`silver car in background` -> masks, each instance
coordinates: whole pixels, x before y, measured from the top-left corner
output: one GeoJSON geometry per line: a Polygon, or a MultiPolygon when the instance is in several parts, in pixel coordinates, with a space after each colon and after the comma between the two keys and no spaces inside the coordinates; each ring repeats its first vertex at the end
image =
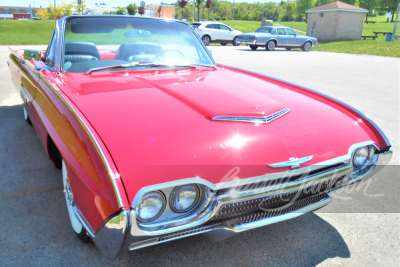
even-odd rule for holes
{"type": "Polygon", "coordinates": [[[215,22],[196,22],[191,25],[197,32],[205,45],[207,46],[211,43],[219,43],[224,46],[228,44],[228,43],[232,43],[234,46],[238,46],[239,44],[237,41],[237,36],[243,32],[234,29],[225,24],[219,22],[215,22]]]}
{"type": "Polygon", "coordinates": [[[264,26],[257,29],[256,32],[240,34],[237,38],[237,42],[248,44],[252,50],[256,50],[259,47],[265,47],[265,49],[269,51],[273,51],[277,47],[283,47],[287,50],[291,50],[293,48],[302,48],[303,51],[309,51],[312,46],[316,46],[318,43],[318,39],[313,37],[302,35],[298,35],[292,28],[279,26],[264,26]]]}

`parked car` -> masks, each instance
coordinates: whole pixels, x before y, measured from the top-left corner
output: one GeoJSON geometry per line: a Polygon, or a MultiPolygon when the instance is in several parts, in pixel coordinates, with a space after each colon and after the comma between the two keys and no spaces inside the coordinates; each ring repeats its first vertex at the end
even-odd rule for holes
{"type": "MultiPolygon", "coordinates": [[[[122,16],[66,16],[60,19],[46,52],[29,49],[15,51],[11,49],[7,62],[14,82],[23,102],[24,120],[33,125],[51,160],[61,172],[67,209],[72,228],[82,241],[87,242],[92,239],[103,255],[112,260],[120,250],[134,250],[198,234],[222,237],[296,217],[327,205],[331,200],[330,193],[338,189],[367,179],[392,157],[391,144],[385,135],[371,119],[349,105],[319,92],[263,75],[215,63],[201,39],[187,23],[177,20],[122,16]]],[[[57,224],[50,216],[45,223],[57,224]]]]}
{"type": "Polygon", "coordinates": [[[277,47],[283,47],[287,50],[290,50],[294,48],[300,48],[304,51],[309,51],[312,46],[316,46],[318,43],[318,39],[310,36],[302,35],[297,34],[292,28],[279,26],[264,26],[257,29],[256,32],[242,34],[237,37],[237,42],[249,45],[252,50],[256,50],[259,47],[264,47],[268,51],[273,51],[277,47]]]}
{"type": "Polygon", "coordinates": [[[217,22],[197,22],[192,24],[192,26],[198,33],[204,44],[207,46],[211,43],[219,43],[224,46],[228,44],[228,43],[232,43],[234,46],[238,46],[239,44],[237,41],[237,36],[243,32],[233,29],[225,24],[217,22]]]}

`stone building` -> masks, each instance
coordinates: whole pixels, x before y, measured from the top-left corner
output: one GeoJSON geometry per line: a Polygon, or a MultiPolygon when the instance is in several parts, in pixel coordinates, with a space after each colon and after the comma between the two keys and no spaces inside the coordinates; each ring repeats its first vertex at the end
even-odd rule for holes
{"type": "Polygon", "coordinates": [[[306,11],[308,13],[307,24],[307,35],[315,37],[320,41],[324,42],[335,41],[360,40],[361,38],[365,14],[369,10],[364,9],[338,1],[336,1],[331,3],[313,8],[306,11]]]}

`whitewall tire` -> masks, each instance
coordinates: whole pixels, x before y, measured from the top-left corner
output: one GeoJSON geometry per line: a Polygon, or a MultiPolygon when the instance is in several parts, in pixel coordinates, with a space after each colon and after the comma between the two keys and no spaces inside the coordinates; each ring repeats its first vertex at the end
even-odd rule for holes
{"type": "Polygon", "coordinates": [[[76,208],[72,191],[69,180],[67,169],[64,160],[62,160],[62,171],[63,183],[64,195],[66,202],[68,212],[71,225],[74,231],[81,240],[85,243],[89,243],[91,239],[90,238],[79,219],[78,218],[75,213],[74,210],[76,208]]]}

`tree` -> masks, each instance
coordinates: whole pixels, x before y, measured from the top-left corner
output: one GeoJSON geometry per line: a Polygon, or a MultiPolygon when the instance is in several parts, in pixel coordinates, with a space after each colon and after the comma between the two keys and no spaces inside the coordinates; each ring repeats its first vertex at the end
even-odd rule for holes
{"type": "Polygon", "coordinates": [[[51,19],[55,19],[57,17],[61,17],[63,16],[63,12],[61,7],[60,5],[55,8],[54,5],[50,5],[50,12],[49,16],[51,19]]]}
{"type": "Polygon", "coordinates": [[[184,9],[188,2],[187,0],[178,0],[178,4],[181,9],[181,13],[183,16],[184,9]]]}
{"type": "Polygon", "coordinates": [[[45,20],[49,18],[49,14],[47,10],[48,9],[40,9],[36,14],[36,16],[40,18],[41,20],[45,20]]]}
{"type": "Polygon", "coordinates": [[[61,4],[61,7],[60,7],[62,11],[63,15],[72,15],[73,13],[72,9],[74,8],[74,3],[72,2],[68,4],[63,1],[61,4]]]}
{"type": "MultiPolygon", "coordinates": [[[[380,0],[360,0],[359,3],[359,7],[367,9],[370,13],[371,11],[371,10],[376,8],[378,5],[378,1],[380,0]]],[[[366,13],[366,20],[368,20],[368,17],[369,13],[366,13]]]]}
{"type": "Polygon", "coordinates": [[[144,7],[139,7],[138,12],[140,15],[144,15],[145,13],[144,7]]]}
{"type": "Polygon", "coordinates": [[[110,13],[106,11],[105,11],[101,14],[105,15],[109,15],[110,13]]]}
{"type": "Polygon", "coordinates": [[[160,5],[157,11],[159,18],[161,18],[162,12],[162,5],[160,5]]]}
{"type": "Polygon", "coordinates": [[[198,13],[198,20],[200,23],[200,5],[205,1],[203,0],[195,0],[195,1],[197,5],[197,7],[198,11],[197,9],[198,13]]]}
{"type": "Polygon", "coordinates": [[[400,0],[382,0],[381,3],[381,8],[387,8],[388,12],[391,12],[392,14],[391,22],[395,21],[394,20],[394,15],[397,9],[398,5],[400,1],[400,0]]]}
{"type": "Polygon", "coordinates": [[[314,0],[298,0],[297,3],[297,14],[300,15],[306,14],[305,11],[314,7],[315,7],[316,1],[314,0]]]}
{"type": "Polygon", "coordinates": [[[211,0],[207,0],[206,3],[206,7],[208,10],[208,21],[209,19],[209,15],[212,4],[212,1],[211,0]]]}
{"type": "Polygon", "coordinates": [[[289,21],[293,19],[294,17],[294,16],[296,9],[296,3],[293,1],[288,1],[286,8],[286,16],[289,21]]]}
{"type": "Polygon", "coordinates": [[[86,0],[82,0],[81,3],[83,4],[79,5],[78,2],[78,0],[74,0],[74,6],[76,11],[80,13],[82,13],[84,9],[85,10],[87,7],[86,0]]]}
{"type": "Polygon", "coordinates": [[[136,4],[135,2],[135,4],[131,4],[127,5],[127,7],[126,8],[129,15],[135,15],[137,12],[138,8],[136,4]]]}
{"type": "Polygon", "coordinates": [[[342,2],[352,5],[357,6],[359,6],[359,0],[342,0],[342,2]]]}
{"type": "Polygon", "coordinates": [[[116,14],[121,15],[126,15],[127,13],[127,12],[126,8],[122,7],[118,7],[117,12],[116,10],[116,14]]]}

